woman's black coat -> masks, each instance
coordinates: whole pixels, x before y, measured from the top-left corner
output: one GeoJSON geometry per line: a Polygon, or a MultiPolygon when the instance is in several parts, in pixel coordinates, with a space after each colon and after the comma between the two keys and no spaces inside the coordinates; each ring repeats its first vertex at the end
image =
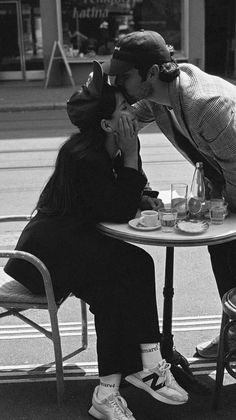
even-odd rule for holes
{"type": "MultiPolygon", "coordinates": [[[[115,254],[120,251],[115,245],[117,241],[105,237],[96,230],[96,224],[103,221],[110,222],[126,222],[135,216],[143,190],[147,180],[141,169],[137,170],[123,166],[120,158],[112,161],[106,152],[101,150],[90,153],[85,157],[79,160],[75,153],[71,154],[71,179],[74,191],[73,208],[69,215],[50,215],[40,211],[32,218],[23,231],[15,249],[27,251],[35,255],[45,263],[51,274],[54,290],[57,297],[63,296],[69,292],[73,292],[77,296],[86,299],[87,294],[86,289],[87,280],[98,273],[105,255],[114,260],[114,269],[120,258],[115,254]],[[114,244],[114,253],[111,250],[114,244]]],[[[45,293],[40,274],[32,265],[25,261],[13,259],[8,261],[4,269],[11,276],[36,293],[45,293]]],[[[102,267],[102,273],[106,271],[106,267],[102,267]]],[[[119,241],[119,246],[126,244],[119,241]]]]}

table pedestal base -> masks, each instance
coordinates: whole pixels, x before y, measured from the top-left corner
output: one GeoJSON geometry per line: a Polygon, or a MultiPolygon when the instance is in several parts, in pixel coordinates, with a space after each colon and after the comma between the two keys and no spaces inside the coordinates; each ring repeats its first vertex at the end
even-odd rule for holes
{"type": "Polygon", "coordinates": [[[199,381],[193,374],[189,366],[189,363],[185,357],[175,350],[174,351],[171,367],[171,371],[174,377],[180,386],[185,389],[188,393],[192,393],[205,396],[211,394],[211,391],[209,387],[199,381]]]}

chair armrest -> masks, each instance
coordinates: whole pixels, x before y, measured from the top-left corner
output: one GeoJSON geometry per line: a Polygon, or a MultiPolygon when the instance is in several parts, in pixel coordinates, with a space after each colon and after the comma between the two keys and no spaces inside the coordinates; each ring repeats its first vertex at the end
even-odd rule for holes
{"type": "Polygon", "coordinates": [[[0,258],[16,258],[25,260],[34,265],[38,270],[42,276],[44,284],[47,300],[53,310],[57,311],[57,305],[56,305],[54,293],[52,285],[50,273],[44,263],[38,258],[32,254],[29,253],[24,251],[15,250],[11,251],[7,250],[0,250],[0,258]]]}

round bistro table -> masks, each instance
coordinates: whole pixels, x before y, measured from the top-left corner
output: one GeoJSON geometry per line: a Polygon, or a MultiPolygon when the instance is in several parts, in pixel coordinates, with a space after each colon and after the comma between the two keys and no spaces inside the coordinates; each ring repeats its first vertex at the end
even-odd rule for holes
{"type": "Polygon", "coordinates": [[[185,234],[176,230],[170,233],[164,232],[160,229],[150,231],[136,230],[130,227],[128,223],[121,224],[115,223],[102,223],[98,224],[98,230],[105,235],[124,241],[146,245],[161,246],[166,248],[165,271],[165,276],[163,292],[164,299],[163,310],[163,320],[162,343],[161,347],[163,356],[168,362],[172,363],[172,372],[180,384],[187,390],[201,394],[205,394],[207,390],[205,386],[196,380],[193,376],[187,359],[174,349],[173,345],[172,322],[172,314],[174,290],[173,284],[174,276],[174,247],[191,247],[213,245],[219,244],[231,241],[236,239],[236,214],[232,214],[227,217],[222,225],[217,225],[209,224],[209,228],[201,234],[185,234]]]}

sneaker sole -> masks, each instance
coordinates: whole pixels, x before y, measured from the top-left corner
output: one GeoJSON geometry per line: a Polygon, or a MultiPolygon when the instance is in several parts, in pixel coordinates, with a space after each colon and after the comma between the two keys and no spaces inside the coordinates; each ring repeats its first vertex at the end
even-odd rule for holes
{"type": "Polygon", "coordinates": [[[149,387],[142,382],[131,376],[127,376],[125,379],[126,381],[139,388],[140,389],[142,389],[147,392],[154,398],[161,402],[172,405],[180,405],[184,404],[189,400],[187,399],[184,401],[178,401],[169,399],[159,394],[154,391],[149,387]]]}
{"type": "Polygon", "coordinates": [[[196,348],[196,354],[200,357],[206,359],[215,360],[217,359],[217,355],[207,355],[203,353],[196,348]]]}
{"type": "Polygon", "coordinates": [[[89,414],[95,418],[101,420],[106,420],[107,418],[108,417],[104,415],[94,408],[94,406],[91,406],[91,407],[88,411],[89,414]]]}

